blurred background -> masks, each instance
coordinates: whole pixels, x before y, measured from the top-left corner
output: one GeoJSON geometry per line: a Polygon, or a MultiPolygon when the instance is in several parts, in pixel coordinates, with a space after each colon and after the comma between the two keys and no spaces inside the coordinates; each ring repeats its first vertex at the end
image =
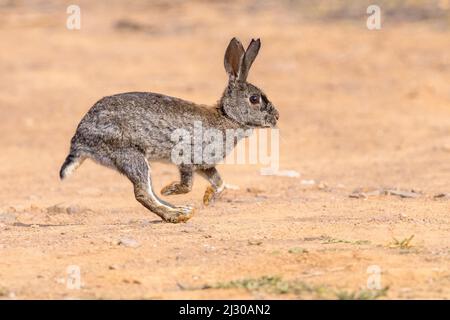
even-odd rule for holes
{"type": "Polygon", "coordinates": [[[369,177],[377,183],[407,183],[413,176],[423,184],[437,175],[432,165],[435,158],[423,152],[411,158],[411,152],[420,148],[447,148],[449,88],[449,2],[444,0],[428,1],[377,1],[381,10],[381,30],[369,30],[366,25],[368,1],[169,1],[78,1],[81,12],[81,30],[69,30],[66,26],[70,1],[35,1],[1,0],[0,5],[1,61],[1,108],[0,141],[3,146],[1,175],[11,189],[23,178],[28,188],[55,180],[57,169],[66,152],[70,138],[83,114],[101,97],[119,92],[134,91],[160,92],[207,104],[215,103],[227,82],[223,66],[223,54],[230,37],[237,36],[246,44],[253,36],[262,38],[263,47],[249,79],[262,88],[281,111],[282,166],[309,173],[317,179],[352,179],[352,183],[360,183],[369,177]],[[391,174],[386,177],[381,171],[391,165],[391,174]],[[38,169],[29,158],[42,162],[38,169]],[[20,178],[15,172],[22,165],[20,178]],[[399,178],[391,175],[399,171],[399,178]]]}
{"type": "MultiPolygon", "coordinates": [[[[224,201],[200,214],[196,223],[208,230],[209,221],[234,212],[233,220],[246,213],[246,225],[226,224],[213,232],[238,235],[245,241],[265,223],[263,235],[281,246],[297,241],[309,232],[314,236],[330,234],[353,238],[368,237],[372,243],[382,244],[395,233],[393,218],[405,213],[414,216],[398,228],[407,235],[421,233],[421,241],[448,256],[448,217],[445,200],[450,187],[450,0],[303,1],[299,0],[197,1],[90,1],[0,0],[0,206],[4,212],[13,214],[13,221],[31,224],[78,223],[91,226],[100,237],[108,224],[147,217],[147,212],[135,202],[129,183],[112,171],[87,161],[64,185],[58,180],[58,171],[67,153],[70,140],[82,116],[101,97],[126,91],[153,91],[211,105],[219,99],[227,80],[223,65],[223,53],[230,39],[236,35],[246,47],[251,38],[261,38],[262,47],[248,80],[263,89],[280,112],[280,168],[299,172],[300,178],[262,177],[257,166],[222,166],[221,171],[226,181],[241,188],[230,192],[224,201]],[[369,202],[348,197],[355,190],[371,190],[386,186],[417,191],[421,196],[409,202],[394,198],[380,198],[369,202]],[[77,4],[81,10],[81,29],[67,29],[68,5],[77,4]],[[381,10],[381,29],[367,29],[368,5],[378,5],[381,10]],[[75,205],[84,209],[77,215],[66,214],[75,205]],[[374,222],[368,218],[378,214],[383,216],[374,222]]],[[[4,257],[17,262],[17,252],[26,253],[28,240],[34,233],[11,227],[10,236],[3,237],[4,257]]],[[[157,190],[177,177],[175,168],[155,164],[154,181],[157,190]]],[[[189,202],[199,205],[206,184],[199,179],[192,194],[178,197],[175,202],[189,202]]],[[[55,232],[53,239],[40,232],[43,250],[51,253],[54,247],[65,245],[55,232]]],[[[412,292],[412,296],[445,295],[449,288],[444,281],[438,292],[431,288],[412,292]]],[[[11,263],[5,283],[22,288],[18,283],[32,279],[16,277],[11,263]]],[[[315,264],[347,261],[337,253],[324,253],[329,259],[315,264]]],[[[80,258],[86,248],[75,226],[72,238],[80,240],[80,258]]],[[[369,251],[379,259],[384,259],[384,252],[375,245],[369,251]]],[[[391,297],[407,297],[410,292],[392,289],[391,297]]],[[[392,264],[404,265],[406,257],[395,256],[392,264]]],[[[224,236],[228,248],[242,245],[224,236]]],[[[157,292],[168,285],[149,281],[157,292]]],[[[37,281],[32,294],[42,296],[37,281]]],[[[210,272],[224,275],[217,262],[217,270],[212,267],[210,272]]],[[[342,277],[328,278],[330,283],[338,283],[342,277]]],[[[252,253],[244,252],[254,260],[259,260],[252,253]]],[[[115,296],[117,287],[113,287],[110,296],[115,296]]],[[[124,231],[112,228],[111,234],[124,231]]],[[[243,266],[240,271],[256,269],[243,266]]],[[[30,258],[25,263],[39,263],[30,258]]],[[[422,256],[413,264],[421,264],[422,256]]],[[[44,296],[53,296],[54,290],[44,296]]]]}

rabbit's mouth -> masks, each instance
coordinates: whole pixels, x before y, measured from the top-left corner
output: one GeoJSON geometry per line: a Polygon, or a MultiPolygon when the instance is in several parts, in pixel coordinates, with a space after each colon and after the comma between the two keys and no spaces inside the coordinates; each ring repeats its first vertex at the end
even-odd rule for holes
{"type": "Polygon", "coordinates": [[[275,112],[277,113],[273,115],[269,115],[265,117],[265,126],[263,127],[270,128],[276,128],[277,122],[277,121],[279,118],[278,112],[275,112]]]}
{"type": "Polygon", "coordinates": [[[276,122],[270,122],[272,123],[267,123],[262,126],[262,128],[276,128],[276,122]]]}
{"type": "Polygon", "coordinates": [[[262,123],[247,123],[247,126],[249,126],[253,128],[276,128],[276,121],[265,121],[262,123]]]}
{"type": "Polygon", "coordinates": [[[253,127],[258,128],[276,128],[274,129],[278,128],[276,123],[264,123],[266,124],[253,125],[253,127]]]}

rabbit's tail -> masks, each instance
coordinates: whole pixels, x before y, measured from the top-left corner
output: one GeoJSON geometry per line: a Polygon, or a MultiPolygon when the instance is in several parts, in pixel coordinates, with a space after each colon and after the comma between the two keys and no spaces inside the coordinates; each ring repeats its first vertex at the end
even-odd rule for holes
{"type": "Polygon", "coordinates": [[[71,175],[76,168],[80,165],[84,159],[76,154],[71,152],[66,158],[61,168],[59,173],[61,180],[62,180],[71,175]]]}

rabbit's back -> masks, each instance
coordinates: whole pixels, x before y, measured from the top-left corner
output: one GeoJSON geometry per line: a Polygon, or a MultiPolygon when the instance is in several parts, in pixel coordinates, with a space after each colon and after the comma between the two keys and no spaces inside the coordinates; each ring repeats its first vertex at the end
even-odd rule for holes
{"type": "Polygon", "coordinates": [[[149,158],[158,159],[168,159],[174,143],[171,139],[171,135],[174,130],[181,128],[191,131],[195,121],[201,121],[203,125],[217,127],[218,116],[216,111],[210,108],[177,98],[166,96],[161,94],[146,92],[129,92],[105,97],[99,100],[88,112],[81,121],[72,142],[76,146],[78,144],[80,148],[87,147],[96,151],[120,148],[134,147],[147,154],[149,158]]]}

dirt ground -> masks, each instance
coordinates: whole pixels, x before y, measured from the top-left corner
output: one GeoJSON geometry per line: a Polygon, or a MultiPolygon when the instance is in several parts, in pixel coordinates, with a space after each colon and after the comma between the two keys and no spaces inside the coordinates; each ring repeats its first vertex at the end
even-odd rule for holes
{"type": "MultiPolygon", "coordinates": [[[[359,20],[304,20],[294,7],[262,1],[226,3],[218,1],[172,2],[78,2],[81,9],[81,30],[67,30],[65,1],[0,2],[0,299],[136,298],[140,299],[291,298],[385,298],[389,299],[450,298],[450,24],[427,21],[384,21],[380,31],[367,30],[365,11],[359,20]],[[202,207],[201,199],[207,183],[197,176],[192,193],[169,198],[175,204],[194,204],[199,210],[186,224],[166,224],[135,201],[130,182],[115,172],[87,160],[67,181],[61,182],[57,173],[68,151],[69,142],[81,117],[101,96],[130,91],[159,92],[206,104],[215,104],[227,82],[222,60],[225,47],[234,35],[246,43],[253,37],[261,37],[262,48],[248,79],[263,89],[280,111],[280,169],[300,172],[300,177],[261,176],[258,165],[222,165],[219,169],[227,183],[240,187],[229,191],[211,207],[202,207]],[[366,288],[372,266],[380,270],[381,291],[366,288]],[[410,191],[411,199],[372,191],[390,187],[410,191]],[[74,286],[73,270],[80,270],[81,288],[74,286]],[[367,193],[350,197],[359,188],[367,193]]],[[[177,178],[176,167],[155,163],[152,171],[156,191],[177,178]]]]}

